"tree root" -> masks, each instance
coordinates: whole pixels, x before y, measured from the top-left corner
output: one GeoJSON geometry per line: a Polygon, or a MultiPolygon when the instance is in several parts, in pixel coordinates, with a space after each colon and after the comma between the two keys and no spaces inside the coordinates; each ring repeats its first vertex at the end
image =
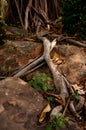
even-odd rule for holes
{"type": "Polygon", "coordinates": [[[79,100],[77,104],[75,106],[74,101],[75,100],[70,101],[69,106],[70,110],[75,117],[77,117],[80,121],[81,119],[81,117],[78,113],[82,108],[84,104],[85,100],[82,96],[79,96],[79,99],[77,100],[79,100]]]}
{"type": "Polygon", "coordinates": [[[30,69],[30,71],[36,66],[42,62],[43,62],[44,58],[43,54],[42,56],[39,57],[34,59],[34,60],[28,63],[24,66],[21,68],[19,68],[21,69],[17,71],[16,74],[13,75],[13,77],[21,77],[25,76],[28,72],[30,69]]]}
{"type": "Polygon", "coordinates": [[[79,116],[78,111],[82,108],[84,104],[84,100],[86,100],[81,96],[79,96],[79,100],[77,105],[74,105],[74,101],[69,98],[70,97],[69,94],[73,94],[74,93],[72,89],[72,86],[68,81],[57,69],[57,65],[54,64],[52,59],[51,58],[50,54],[54,47],[55,47],[56,43],[56,39],[51,42],[45,37],[43,37],[43,36],[39,34],[39,31],[41,23],[39,23],[36,34],[38,39],[39,39],[43,42],[44,50],[43,55],[36,58],[35,59],[24,66],[12,76],[16,77],[20,77],[24,76],[29,73],[33,71],[45,63],[45,60],[52,74],[54,82],[55,87],[57,90],[59,94],[57,95],[53,94],[55,95],[50,95],[55,97],[57,98],[59,103],[63,106],[65,106],[65,108],[63,114],[64,115],[68,107],[69,104],[69,108],[73,115],[79,119],[81,119],[80,114],[79,116]],[[67,104],[66,105],[66,100],[69,99],[67,104]]]}

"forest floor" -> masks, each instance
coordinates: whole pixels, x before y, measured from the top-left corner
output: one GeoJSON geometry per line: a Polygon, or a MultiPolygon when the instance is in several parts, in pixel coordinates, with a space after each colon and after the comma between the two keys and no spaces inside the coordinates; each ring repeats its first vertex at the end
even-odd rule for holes
{"type": "MultiPolygon", "coordinates": [[[[50,125],[47,129],[48,130],[58,129],[59,130],[85,130],[86,128],[86,48],[78,46],[70,45],[67,41],[62,44],[61,44],[57,42],[57,44],[54,49],[51,53],[51,56],[53,61],[57,66],[58,71],[67,78],[67,80],[73,84],[74,84],[74,92],[77,93],[74,98],[76,98],[74,100],[80,96],[84,97],[84,103],[81,109],[76,113],[78,113],[80,117],[76,117],[75,113],[69,110],[69,106],[67,106],[64,118],[58,122],[58,125],[53,124],[52,129],[50,129],[51,126],[50,121],[50,117],[52,110],[58,106],[64,105],[60,102],[60,98],[59,101],[56,96],[56,90],[53,82],[52,73],[51,73],[49,68],[46,63],[42,66],[32,72],[28,74],[28,72],[25,76],[18,78],[13,76],[20,68],[38,56],[43,54],[43,46],[41,42],[36,39],[36,37],[32,37],[28,39],[22,39],[21,37],[11,36],[10,39],[4,45],[0,46],[0,100],[0,130],[21,130],[45,130],[47,125],[50,125]],[[29,84],[26,84],[31,81],[34,82],[33,77],[38,75],[39,73],[39,77],[41,81],[43,77],[47,79],[43,84],[39,83],[42,85],[46,84],[45,82],[48,82],[48,86],[49,85],[53,88],[49,90],[38,89],[36,85],[37,82],[35,80],[35,88],[29,84]],[[49,82],[47,78],[48,77],[52,80],[49,80],[49,82]],[[67,118],[67,123],[66,121],[67,118]]],[[[60,113],[62,113],[64,110],[66,106],[63,106],[63,108],[60,113]]],[[[77,106],[76,103],[73,105],[77,106]]]]}

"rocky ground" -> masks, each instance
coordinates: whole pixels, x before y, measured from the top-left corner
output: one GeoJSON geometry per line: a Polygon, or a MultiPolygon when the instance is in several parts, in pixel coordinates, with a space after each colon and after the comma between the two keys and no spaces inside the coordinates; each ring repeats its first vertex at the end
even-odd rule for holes
{"type": "MultiPolygon", "coordinates": [[[[31,80],[32,76],[35,75],[36,71],[43,72],[44,72],[50,76],[51,76],[51,73],[47,65],[45,65],[34,72],[30,74],[29,74],[21,79],[12,77],[12,74],[15,72],[24,65],[39,55],[43,53],[43,47],[40,43],[29,41],[8,41],[8,42],[1,46],[0,47],[0,80],[1,78],[0,85],[0,130],[29,130],[44,130],[46,127],[47,121],[46,121],[41,124],[39,124],[38,120],[41,113],[43,109],[48,103],[48,101],[43,97],[42,93],[40,93],[30,86],[25,82],[31,80]]],[[[78,122],[75,118],[74,115],[67,113],[70,118],[70,119],[64,128],[59,128],[57,129],[66,130],[85,130],[86,128],[86,121],[85,123],[86,117],[86,88],[86,49],[79,47],[70,45],[66,44],[68,45],[57,45],[55,49],[52,53],[51,56],[53,60],[58,66],[57,70],[58,69],[60,73],[64,75],[70,82],[82,88],[82,92],[81,89],[78,89],[79,93],[85,97],[85,102],[83,107],[81,111],[82,120],[78,122]]]]}

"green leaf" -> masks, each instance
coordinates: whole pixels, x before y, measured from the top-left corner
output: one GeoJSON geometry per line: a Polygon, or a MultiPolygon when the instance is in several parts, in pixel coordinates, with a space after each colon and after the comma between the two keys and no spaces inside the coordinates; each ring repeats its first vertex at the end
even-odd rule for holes
{"type": "Polygon", "coordinates": [[[46,92],[47,91],[47,87],[45,86],[43,86],[43,91],[46,92]]]}
{"type": "Polygon", "coordinates": [[[49,77],[47,77],[47,80],[51,81],[51,78],[49,77]]]}
{"type": "Polygon", "coordinates": [[[62,128],[64,126],[64,122],[63,121],[59,121],[57,124],[58,126],[62,128]]]}
{"type": "Polygon", "coordinates": [[[51,90],[51,86],[48,84],[50,84],[49,80],[51,79],[44,73],[40,74],[42,73],[36,73],[36,76],[35,74],[30,82],[29,82],[31,86],[32,86],[37,90],[42,90],[44,92],[48,91],[46,90],[51,90]],[[48,82],[47,83],[47,81],[48,81],[48,82]]]}
{"type": "Polygon", "coordinates": [[[47,87],[47,90],[51,90],[51,86],[49,85],[45,86],[47,87]]]}
{"type": "Polygon", "coordinates": [[[40,90],[40,86],[34,83],[33,82],[34,89],[39,90],[40,90]]]}
{"type": "Polygon", "coordinates": [[[50,96],[51,97],[47,97],[47,99],[49,102],[53,102],[54,100],[54,98],[50,96]]]}
{"type": "Polygon", "coordinates": [[[28,84],[31,86],[33,86],[33,81],[31,80],[28,84]]]}
{"type": "Polygon", "coordinates": [[[69,118],[67,117],[65,117],[64,122],[68,122],[69,120],[69,118]]]}
{"type": "Polygon", "coordinates": [[[78,100],[79,99],[79,95],[76,93],[74,93],[73,96],[75,100],[78,100]]]}
{"type": "Polygon", "coordinates": [[[51,123],[46,126],[46,130],[52,130],[53,124],[54,123],[51,123]]]}

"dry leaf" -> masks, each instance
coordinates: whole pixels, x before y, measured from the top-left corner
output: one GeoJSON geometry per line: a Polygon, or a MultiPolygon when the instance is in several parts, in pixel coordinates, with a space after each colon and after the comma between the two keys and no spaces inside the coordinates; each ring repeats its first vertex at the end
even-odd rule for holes
{"type": "Polygon", "coordinates": [[[54,55],[52,59],[53,62],[58,65],[61,64],[62,64],[63,61],[57,53],[54,53],[54,55]]]}
{"type": "Polygon", "coordinates": [[[4,109],[3,105],[0,105],[0,113],[4,111],[4,109]]]}
{"type": "Polygon", "coordinates": [[[47,95],[52,96],[55,98],[55,102],[56,101],[62,105],[63,105],[64,107],[65,103],[61,96],[53,93],[46,92],[47,95]]]}
{"type": "Polygon", "coordinates": [[[39,121],[40,123],[45,119],[47,111],[48,112],[50,112],[51,109],[50,104],[47,104],[47,105],[43,110],[40,116],[39,121]]]}

